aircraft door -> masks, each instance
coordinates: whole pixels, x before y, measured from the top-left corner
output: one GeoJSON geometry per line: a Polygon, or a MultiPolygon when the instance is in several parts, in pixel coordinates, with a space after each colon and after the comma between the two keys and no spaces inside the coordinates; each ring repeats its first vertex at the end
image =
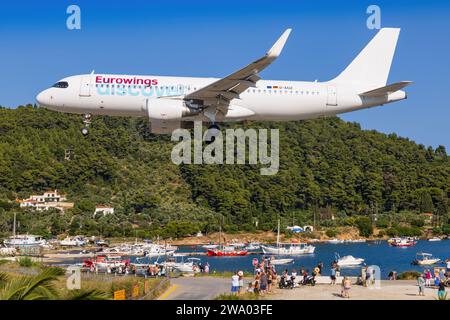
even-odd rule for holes
{"type": "Polygon", "coordinates": [[[86,97],[91,96],[91,76],[83,76],[81,79],[80,87],[80,91],[79,95],[81,96],[85,96],[86,97]]]}
{"type": "Polygon", "coordinates": [[[327,106],[337,106],[337,91],[335,86],[328,86],[327,91],[327,106]]]}

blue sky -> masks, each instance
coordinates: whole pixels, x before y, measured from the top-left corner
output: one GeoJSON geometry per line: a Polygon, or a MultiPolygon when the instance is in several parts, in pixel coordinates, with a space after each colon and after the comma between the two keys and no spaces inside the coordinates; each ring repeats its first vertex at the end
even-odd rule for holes
{"type": "Polygon", "coordinates": [[[393,132],[421,143],[435,147],[441,144],[450,149],[450,108],[448,94],[450,88],[450,2],[433,0],[423,1],[324,1],[243,1],[141,1],[137,0],[117,1],[43,1],[4,1],[0,7],[0,105],[11,107],[34,102],[35,95],[61,78],[69,75],[87,73],[94,69],[99,73],[113,73],[194,76],[223,76],[245,65],[262,55],[285,28],[292,27],[293,31],[281,57],[261,74],[266,79],[323,81],[331,79],[343,70],[377,32],[366,27],[366,8],[373,3],[381,7],[382,27],[402,27],[401,34],[389,81],[413,80],[415,84],[408,88],[409,99],[398,103],[344,115],[343,119],[361,123],[363,128],[389,133],[393,132]],[[70,31],[66,27],[66,9],[72,3],[81,7],[81,30],[70,31]]]}

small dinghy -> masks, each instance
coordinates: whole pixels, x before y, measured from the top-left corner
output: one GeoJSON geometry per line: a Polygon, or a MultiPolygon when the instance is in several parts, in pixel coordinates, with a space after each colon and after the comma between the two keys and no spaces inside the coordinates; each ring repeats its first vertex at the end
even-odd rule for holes
{"type": "Polygon", "coordinates": [[[288,258],[286,259],[271,259],[270,262],[272,265],[283,265],[290,264],[294,262],[294,259],[290,259],[288,258]]]}

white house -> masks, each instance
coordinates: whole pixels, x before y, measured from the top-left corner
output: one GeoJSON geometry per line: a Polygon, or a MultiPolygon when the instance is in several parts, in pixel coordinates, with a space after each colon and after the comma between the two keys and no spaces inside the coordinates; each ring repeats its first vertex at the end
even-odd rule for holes
{"type": "Polygon", "coordinates": [[[96,215],[101,213],[104,216],[111,214],[114,214],[114,208],[109,206],[102,205],[98,205],[95,207],[95,211],[93,216],[95,217],[96,215]]]}
{"type": "Polygon", "coordinates": [[[74,204],[66,201],[66,196],[59,194],[57,190],[51,190],[45,192],[41,195],[32,195],[27,199],[17,200],[18,203],[20,203],[20,207],[25,208],[31,208],[40,211],[48,210],[50,208],[54,208],[63,212],[64,210],[69,208],[73,208],[74,204]]]}

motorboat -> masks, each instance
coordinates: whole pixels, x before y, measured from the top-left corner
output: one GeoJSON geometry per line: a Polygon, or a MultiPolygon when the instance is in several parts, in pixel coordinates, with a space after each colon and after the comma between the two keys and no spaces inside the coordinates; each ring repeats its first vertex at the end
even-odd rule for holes
{"type": "Polygon", "coordinates": [[[342,240],[334,238],[335,239],[331,239],[327,241],[328,243],[333,244],[339,244],[344,243],[345,240],[342,240]]]}
{"type": "Polygon", "coordinates": [[[198,258],[196,258],[191,257],[186,259],[186,261],[178,262],[172,264],[172,268],[180,272],[185,273],[196,273],[200,271],[199,266],[198,266],[201,260],[198,258]]]}
{"type": "Polygon", "coordinates": [[[101,247],[107,247],[109,246],[109,242],[105,240],[100,239],[95,241],[96,246],[101,247]]]}
{"type": "Polygon", "coordinates": [[[86,241],[81,237],[77,236],[78,237],[67,237],[59,242],[59,245],[64,247],[77,247],[86,245],[86,241]]]}
{"type": "Polygon", "coordinates": [[[351,255],[348,255],[341,257],[336,253],[335,255],[338,266],[343,267],[358,266],[364,263],[365,260],[362,258],[356,258],[351,255]]]}
{"type": "Polygon", "coordinates": [[[392,238],[391,241],[388,241],[391,246],[398,247],[409,247],[413,246],[418,242],[411,238],[392,238]]]}
{"type": "Polygon", "coordinates": [[[355,239],[351,240],[345,240],[346,243],[365,243],[366,241],[366,239],[355,239]]]}
{"type": "Polygon", "coordinates": [[[258,242],[250,242],[250,244],[249,242],[245,248],[246,250],[251,251],[255,251],[260,249],[261,248],[261,244],[258,242]]]}
{"type": "Polygon", "coordinates": [[[128,259],[122,259],[122,257],[118,256],[112,256],[100,255],[96,257],[91,259],[91,258],[84,260],[82,266],[86,268],[95,269],[93,268],[100,269],[113,269],[121,267],[124,268],[130,265],[130,260],[128,259]]]}
{"type": "Polygon", "coordinates": [[[427,240],[431,242],[441,241],[442,239],[438,237],[434,237],[427,240]]]}
{"type": "Polygon", "coordinates": [[[291,259],[287,258],[285,259],[270,259],[270,264],[273,265],[283,265],[290,264],[294,262],[294,259],[291,259]]]}
{"type": "Polygon", "coordinates": [[[209,244],[203,245],[202,248],[207,249],[215,249],[220,245],[211,243],[209,244]]]}
{"type": "Polygon", "coordinates": [[[233,243],[229,243],[228,246],[233,247],[236,249],[242,249],[246,247],[246,244],[241,242],[231,242],[233,243]]]}
{"type": "Polygon", "coordinates": [[[148,244],[142,247],[145,256],[149,257],[153,257],[165,255],[172,255],[176,252],[176,248],[170,248],[172,247],[167,248],[167,246],[160,245],[156,244],[148,244]]]}
{"type": "Polygon", "coordinates": [[[42,236],[30,235],[17,235],[7,238],[9,239],[4,240],[4,245],[7,247],[11,248],[30,247],[46,247],[48,246],[47,242],[42,236]]]}
{"type": "Polygon", "coordinates": [[[433,257],[433,255],[428,253],[420,252],[419,251],[416,255],[416,256],[415,260],[413,260],[412,264],[417,265],[432,265],[437,263],[441,261],[441,259],[433,257]]]}

